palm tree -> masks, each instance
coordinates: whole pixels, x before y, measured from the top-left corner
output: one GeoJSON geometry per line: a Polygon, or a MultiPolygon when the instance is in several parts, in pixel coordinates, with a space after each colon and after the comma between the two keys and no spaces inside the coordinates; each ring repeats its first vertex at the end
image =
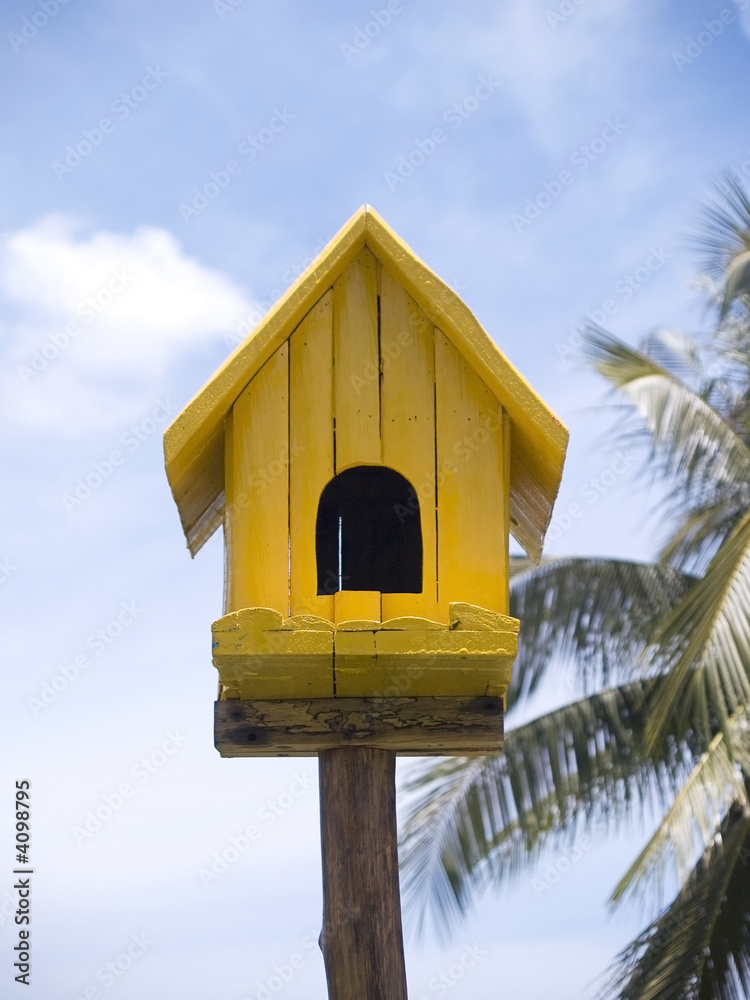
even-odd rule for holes
{"type": "Polygon", "coordinates": [[[575,668],[577,688],[574,700],[509,729],[502,755],[424,762],[411,774],[403,846],[403,879],[406,904],[422,920],[428,910],[444,930],[451,927],[486,886],[497,886],[535,863],[544,850],[574,843],[583,833],[645,819],[656,805],[662,821],[612,893],[611,903],[637,898],[654,906],[652,922],[616,957],[601,996],[626,1000],[739,1000],[750,995],[750,197],[731,174],[718,184],[718,196],[705,207],[698,243],[719,317],[718,329],[701,343],[697,337],[664,331],[651,335],[635,350],[594,325],[587,330],[584,358],[626,402],[625,435],[647,441],[649,457],[643,472],[667,486],[661,514],[669,534],[654,564],[587,558],[556,559],[532,569],[521,559],[511,581],[511,613],[522,620],[521,644],[508,697],[509,717],[552,678],[551,666],[567,659],[575,668]],[[664,894],[670,885],[678,888],[664,905],[664,894]]]}

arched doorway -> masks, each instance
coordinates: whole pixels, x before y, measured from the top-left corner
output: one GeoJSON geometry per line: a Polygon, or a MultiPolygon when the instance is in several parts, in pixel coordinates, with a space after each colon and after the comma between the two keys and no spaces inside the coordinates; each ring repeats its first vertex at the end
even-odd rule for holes
{"type": "Polygon", "coordinates": [[[331,594],[342,590],[377,591],[384,593],[421,593],[423,551],[418,497],[411,484],[395,470],[384,466],[358,466],[341,472],[327,484],[320,499],[316,524],[316,547],[318,594],[331,594]]]}

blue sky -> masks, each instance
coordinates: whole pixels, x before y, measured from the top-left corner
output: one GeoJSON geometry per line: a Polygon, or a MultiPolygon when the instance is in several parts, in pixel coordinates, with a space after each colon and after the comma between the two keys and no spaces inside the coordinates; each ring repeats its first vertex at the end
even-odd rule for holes
{"type": "MultiPolygon", "coordinates": [[[[16,778],[32,780],[34,889],[33,999],[160,998],[325,998],[322,961],[312,944],[321,923],[315,760],[222,761],[213,748],[209,624],[222,613],[222,550],[218,534],[191,563],[164,475],[160,440],[165,427],[259,316],[362,203],[370,203],[431,268],[458,290],[501,349],[571,428],[570,451],[548,554],[587,553],[646,559],[655,550],[656,525],[638,481],[636,456],[617,453],[605,433],[601,383],[569,362],[587,314],[632,342],[655,326],[708,329],[704,298],[684,237],[721,172],[733,167],[750,181],[750,129],[746,104],[750,3],[662,0],[529,0],[300,4],[289,0],[69,1],[22,2],[0,12],[0,359],[4,528],[0,542],[0,597],[4,619],[3,782],[9,801],[16,778]],[[237,857],[216,879],[207,879],[213,859],[233,846],[237,857]],[[112,816],[91,832],[84,824],[104,801],[112,816]],[[75,486],[93,471],[102,483],[79,500],[75,486]],[[244,850],[247,827],[261,832],[244,850]]],[[[607,919],[605,901],[644,834],[631,829],[616,842],[582,844],[571,867],[541,893],[533,872],[510,892],[484,899],[450,945],[408,938],[411,997],[532,1000],[588,997],[589,985],[638,926],[638,913],[607,919]]],[[[1,811],[0,938],[4,982],[11,979],[11,810],[1,811]]]]}

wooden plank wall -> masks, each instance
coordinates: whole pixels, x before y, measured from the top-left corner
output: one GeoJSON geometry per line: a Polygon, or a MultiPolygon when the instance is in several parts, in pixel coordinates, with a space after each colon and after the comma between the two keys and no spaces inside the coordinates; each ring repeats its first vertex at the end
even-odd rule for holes
{"type": "Polygon", "coordinates": [[[289,367],[289,346],[287,341],[266,362],[234,404],[231,416],[231,432],[227,436],[227,478],[225,520],[230,545],[227,590],[228,610],[249,607],[270,607],[288,615],[289,591],[287,545],[289,516],[288,457],[289,449],[288,404],[289,367]],[[279,544],[284,548],[283,558],[279,557],[279,544]]]}
{"type": "MultiPolygon", "coordinates": [[[[382,620],[408,615],[414,615],[435,620],[438,614],[436,532],[436,500],[434,396],[435,392],[434,327],[425,314],[403,288],[385,270],[381,268],[380,297],[382,382],[381,386],[382,462],[406,477],[417,493],[423,545],[423,590],[421,594],[384,594],[382,598],[382,620]]],[[[417,516],[417,510],[410,510],[402,516],[417,516]]]]}
{"type": "Polygon", "coordinates": [[[333,374],[333,290],[328,290],[290,337],[290,502],[290,590],[292,615],[314,614],[333,621],[333,581],[328,595],[317,595],[316,520],[319,499],[324,488],[334,475],[333,374]]]}
{"type": "Polygon", "coordinates": [[[411,297],[365,247],[239,396],[229,419],[226,433],[227,503],[225,525],[228,550],[226,609],[268,606],[287,614],[316,614],[332,621],[354,618],[382,620],[413,615],[448,623],[448,603],[461,600],[507,614],[510,428],[498,401],[444,334],[436,328],[411,297]],[[336,473],[360,464],[384,464],[403,474],[418,493],[423,545],[423,593],[382,595],[370,592],[317,596],[315,525],[320,494],[336,473]]]}
{"type": "Polygon", "coordinates": [[[437,437],[438,463],[443,470],[438,487],[438,534],[439,620],[448,621],[448,603],[462,601],[504,613],[507,609],[506,540],[504,536],[503,431],[502,408],[495,397],[443,333],[436,329],[435,350],[437,437]]]}

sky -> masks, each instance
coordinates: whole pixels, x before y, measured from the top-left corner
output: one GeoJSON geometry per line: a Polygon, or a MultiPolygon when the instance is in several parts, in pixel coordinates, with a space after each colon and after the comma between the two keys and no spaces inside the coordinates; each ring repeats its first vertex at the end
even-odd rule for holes
{"type": "MultiPolygon", "coordinates": [[[[687,237],[723,170],[734,169],[750,184],[748,100],[749,0],[499,0],[294,3],[290,0],[108,0],[19,0],[0,9],[0,399],[3,484],[0,574],[5,692],[0,710],[5,807],[0,812],[0,993],[40,1000],[325,998],[325,980],[317,940],[321,907],[316,760],[220,760],[211,740],[216,676],[210,661],[210,623],[222,614],[223,554],[220,532],[191,562],[164,474],[161,439],[166,426],[330,238],[363,203],[370,203],[427,264],[460,294],[499,347],[571,430],[570,449],[546,555],[588,554],[647,560],[656,551],[658,524],[638,476],[639,456],[615,444],[606,429],[618,420],[601,383],[575,360],[582,322],[593,318],[632,343],[655,327],[709,330],[711,321],[687,237]],[[16,781],[31,782],[32,985],[14,984],[13,795],[16,781]]],[[[573,1000],[591,995],[592,984],[638,927],[643,913],[609,914],[606,899],[646,835],[632,828],[613,842],[596,837],[542,863],[510,890],[485,896],[448,944],[406,933],[411,1000],[445,996],[453,1000],[573,1000]]]]}

